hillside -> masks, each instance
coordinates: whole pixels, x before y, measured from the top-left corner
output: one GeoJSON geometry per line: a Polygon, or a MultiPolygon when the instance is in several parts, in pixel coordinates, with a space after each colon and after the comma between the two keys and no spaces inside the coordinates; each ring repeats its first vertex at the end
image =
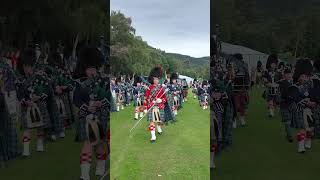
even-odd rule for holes
{"type": "Polygon", "coordinates": [[[197,58],[186,55],[179,54],[173,53],[166,53],[166,55],[174,59],[181,61],[187,65],[196,66],[198,66],[209,65],[210,59],[210,57],[209,56],[205,57],[197,58]]]}
{"type": "Polygon", "coordinates": [[[320,0],[307,0],[303,1],[297,0],[221,0],[213,0],[211,4],[211,29],[213,30],[216,23],[221,24],[221,37],[224,42],[228,42],[232,44],[237,44],[261,51],[267,53],[282,53],[292,57],[316,57],[320,55],[320,46],[318,42],[320,41],[320,36],[318,32],[320,31],[320,0]]]}

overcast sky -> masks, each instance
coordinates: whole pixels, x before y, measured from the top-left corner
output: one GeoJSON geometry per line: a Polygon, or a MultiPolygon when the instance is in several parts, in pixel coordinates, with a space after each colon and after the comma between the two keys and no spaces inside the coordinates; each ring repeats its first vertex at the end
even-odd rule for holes
{"type": "Polygon", "coordinates": [[[210,56],[210,0],[111,0],[111,10],[119,10],[127,16],[132,18],[132,24],[136,31],[136,35],[140,36],[152,46],[158,48],[167,52],[178,53],[195,57],[210,56]]]}

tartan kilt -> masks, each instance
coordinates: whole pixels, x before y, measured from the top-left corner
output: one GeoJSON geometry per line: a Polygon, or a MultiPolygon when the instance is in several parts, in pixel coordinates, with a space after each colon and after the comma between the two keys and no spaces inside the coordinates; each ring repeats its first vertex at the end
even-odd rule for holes
{"type": "Polygon", "coordinates": [[[9,116],[7,112],[5,111],[1,112],[0,113],[0,117],[1,121],[0,128],[0,162],[5,161],[19,157],[21,154],[21,149],[19,145],[19,140],[17,132],[16,116],[9,116]]]}
{"type": "Polygon", "coordinates": [[[297,110],[299,111],[292,112],[292,122],[291,127],[298,129],[303,129],[305,128],[303,114],[303,110],[301,111],[302,110],[297,110]]]}
{"type": "Polygon", "coordinates": [[[48,100],[48,110],[50,118],[51,123],[52,125],[51,127],[54,133],[59,133],[63,131],[64,125],[63,121],[60,115],[57,103],[56,102],[55,97],[53,97],[48,100]]]}
{"type": "Polygon", "coordinates": [[[17,121],[16,116],[11,116],[8,118],[10,118],[8,122],[7,123],[7,141],[8,157],[9,159],[13,159],[19,157],[21,153],[21,149],[19,145],[20,144],[19,141],[17,130],[17,121]]]}
{"type": "Polygon", "coordinates": [[[54,100],[54,107],[52,111],[55,113],[57,113],[58,118],[53,122],[53,127],[56,131],[57,132],[61,132],[63,129],[65,125],[66,122],[68,125],[72,124],[72,112],[71,105],[69,102],[68,96],[69,95],[65,94],[61,96],[56,96],[54,100]],[[64,103],[65,109],[65,115],[59,112],[58,106],[56,100],[56,98],[60,99],[64,103]]]}
{"type": "Polygon", "coordinates": [[[285,123],[291,123],[293,117],[292,112],[287,109],[289,108],[280,108],[281,118],[282,116],[282,122],[285,123]]]}
{"type": "MultiPolygon", "coordinates": [[[[167,122],[171,120],[176,121],[175,116],[173,113],[172,109],[171,102],[170,98],[167,98],[167,103],[166,101],[164,111],[165,115],[165,118],[164,116],[165,122],[167,122]]],[[[167,92],[166,97],[169,97],[169,95],[167,92]]]]}
{"type": "MultiPolygon", "coordinates": [[[[165,122],[165,114],[164,109],[160,109],[159,107],[160,117],[160,121],[165,122]]],[[[152,122],[152,112],[155,107],[153,107],[149,110],[148,114],[147,118],[148,116],[147,120],[150,122],[152,122]]]]}
{"type": "MultiPolygon", "coordinates": [[[[50,121],[50,118],[47,106],[47,103],[45,101],[41,101],[37,103],[38,106],[42,117],[44,122],[44,126],[38,128],[50,128],[52,125],[50,121]]],[[[27,106],[21,106],[21,126],[23,130],[29,129],[27,125],[27,106]]]]}
{"type": "MultiPolygon", "coordinates": [[[[76,123],[76,141],[79,142],[89,141],[89,137],[87,131],[86,132],[86,127],[87,121],[86,123],[86,118],[87,117],[83,116],[80,117],[78,113],[78,121],[74,122],[76,123]]],[[[99,120],[102,130],[103,134],[104,133],[102,137],[101,137],[104,142],[106,142],[106,136],[107,128],[108,124],[109,114],[106,108],[99,112],[98,117],[99,115],[99,120]]]]}

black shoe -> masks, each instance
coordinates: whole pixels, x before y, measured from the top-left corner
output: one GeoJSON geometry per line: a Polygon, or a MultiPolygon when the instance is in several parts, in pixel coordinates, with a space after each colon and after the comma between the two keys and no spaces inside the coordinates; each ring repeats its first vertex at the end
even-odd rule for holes
{"type": "Polygon", "coordinates": [[[287,137],[287,139],[289,143],[293,143],[293,138],[291,137],[287,137]]]}
{"type": "Polygon", "coordinates": [[[154,140],[150,140],[150,143],[154,143],[156,141],[154,140]]]}
{"type": "Polygon", "coordinates": [[[162,132],[158,132],[159,135],[162,135],[162,132]]]}

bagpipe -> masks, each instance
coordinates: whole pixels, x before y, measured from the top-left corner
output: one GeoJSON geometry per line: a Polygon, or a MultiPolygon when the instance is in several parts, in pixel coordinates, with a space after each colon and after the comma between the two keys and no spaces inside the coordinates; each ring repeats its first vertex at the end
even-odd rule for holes
{"type": "Polygon", "coordinates": [[[72,91],[73,87],[74,87],[75,81],[73,80],[71,72],[68,71],[64,69],[60,69],[60,67],[57,71],[56,78],[56,85],[59,86],[63,86],[67,87],[63,89],[63,92],[67,92],[72,91]]]}

